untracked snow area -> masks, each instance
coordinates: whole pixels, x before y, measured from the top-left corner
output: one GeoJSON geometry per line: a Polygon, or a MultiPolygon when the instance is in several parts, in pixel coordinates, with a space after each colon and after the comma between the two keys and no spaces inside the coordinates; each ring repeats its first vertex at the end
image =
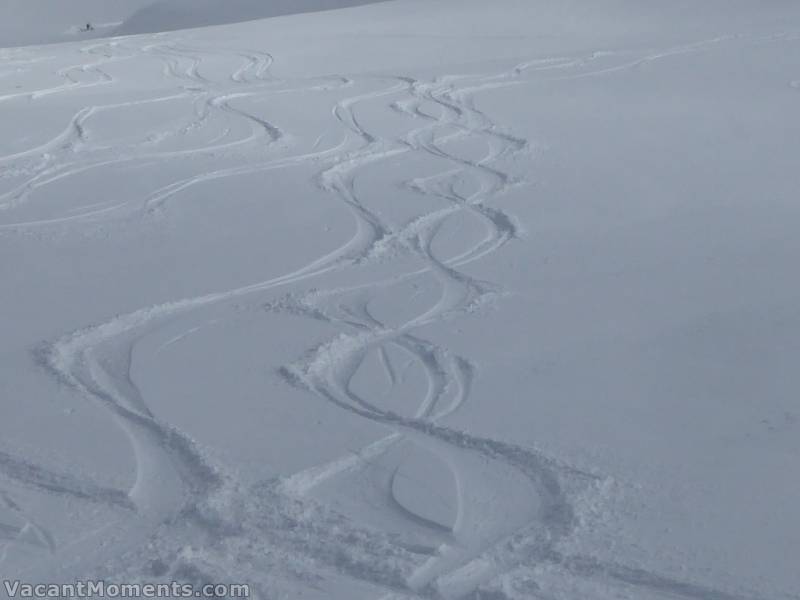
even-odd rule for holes
{"type": "Polygon", "coordinates": [[[301,13],[314,12],[367,4],[380,0],[183,0],[156,0],[130,15],[117,30],[118,34],[148,33],[231,23],[301,13]]]}
{"type": "Polygon", "coordinates": [[[122,25],[125,20],[140,9],[150,5],[155,0],[1,0],[0,5],[0,46],[14,46],[80,40],[108,35],[122,25]],[[92,31],[85,31],[87,22],[92,25],[92,31]]]}
{"type": "MultiPolygon", "coordinates": [[[[0,579],[30,582],[247,583],[258,600],[659,600],[797,600],[800,587],[800,368],[800,235],[800,4],[793,1],[695,0],[399,0],[190,30],[0,49],[0,579]]],[[[161,23],[160,29],[248,18],[232,8],[204,20],[161,23]]]]}

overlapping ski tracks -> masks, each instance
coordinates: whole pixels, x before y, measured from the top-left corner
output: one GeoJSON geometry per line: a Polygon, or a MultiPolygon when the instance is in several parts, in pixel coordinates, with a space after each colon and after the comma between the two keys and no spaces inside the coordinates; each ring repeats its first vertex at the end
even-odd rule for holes
{"type": "Polygon", "coordinates": [[[269,75],[273,57],[266,52],[230,51],[241,63],[224,82],[205,76],[202,62],[221,53],[166,36],[99,43],[83,49],[90,62],[61,69],[62,86],[0,97],[0,101],[33,100],[116,82],[104,66],[146,55],[159,59],[164,75],[177,84],[169,94],[135,101],[89,107],[78,112],[63,132],[42,146],[0,157],[3,167],[23,178],[0,198],[3,233],[10,235],[33,228],[84,224],[115,218],[157,218],[182,191],[204,183],[301,164],[320,165],[315,183],[350,212],[356,225],[354,235],[336,250],[280,277],[141,309],[44,344],[35,357],[54,376],[113,417],[132,445],[137,469],[135,485],[125,493],[50,470],[4,452],[0,453],[0,477],[28,490],[102,505],[116,514],[117,547],[85,550],[77,561],[60,555],[59,543],[1,489],[0,500],[16,516],[13,524],[0,522],[1,562],[23,542],[61,559],[61,574],[162,580],[167,576],[188,581],[249,580],[259,598],[272,598],[281,589],[272,572],[322,590],[331,580],[358,580],[377,598],[551,598],[535,579],[539,566],[604,586],[631,588],[632,593],[709,600],[745,600],[758,595],[723,591],[591,557],[564,553],[562,543],[574,537],[579,518],[576,497],[602,488],[602,478],[530,449],[451,428],[446,419],[467,402],[481,402],[471,391],[478,370],[469,359],[420,334],[421,328],[492,308],[505,292],[501,282],[478,281],[462,268],[520,238],[520,225],[500,207],[503,194],[526,181],[506,170],[511,158],[534,159],[528,142],[495,123],[474,101],[479,92],[543,79],[596,76],[663,57],[698,51],[730,37],[634,57],[606,53],[534,60],[491,74],[438,77],[428,81],[406,75],[279,80],[269,75]],[[226,307],[245,299],[256,306],[330,324],[341,332],[279,371],[287,382],[349,413],[378,424],[391,433],[357,452],[285,478],[244,486],[227,466],[214,462],[194,440],[157,416],[131,377],[132,350],[139,341],[181,318],[182,325],[204,306],[226,307]],[[179,161],[231,151],[250,157],[246,163],[174,181],[138,201],[95,206],[34,221],[14,221],[13,211],[29,202],[32,192],[87,170],[155,160],[179,161]],[[196,111],[164,137],[179,136],[217,121],[225,132],[244,123],[246,135],[221,137],[192,149],[158,150],[159,139],[112,149],[92,142],[91,121],[97,114],[136,104],[164,102],[179,98],[191,100],[196,111]],[[291,133],[232,102],[238,98],[260,98],[297,90],[346,93],[349,88],[360,90],[337,102],[330,111],[343,136],[334,145],[293,154],[291,133]],[[422,532],[427,544],[415,544],[328,503],[316,491],[381,459],[393,467],[385,489],[385,509],[422,532]],[[397,226],[391,226],[358,190],[357,177],[383,160],[420,160],[440,170],[409,179],[403,186],[435,207],[397,226]],[[400,355],[423,370],[428,392],[388,408],[354,389],[353,380],[375,352],[391,387],[399,387],[403,369],[394,357],[400,355]],[[432,514],[406,494],[399,477],[415,467],[402,462],[416,452],[452,476],[454,502],[432,514]],[[400,324],[381,322],[372,306],[378,294],[414,281],[434,281],[440,292],[434,302],[400,324]],[[319,275],[356,272],[378,262],[388,265],[414,257],[418,267],[357,285],[281,293],[286,286],[310,285],[319,275]],[[434,244],[449,219],[468,213],[484,223],[486,234],[455,256],[438,256],[434,244]],[[388,139],[365,127],[358,115],[366,106],[395,112],[409,123],[405,133],[388,139]],[[478,160],[463,153],[464,143],[480,142],[486,150],[478,160]]]}

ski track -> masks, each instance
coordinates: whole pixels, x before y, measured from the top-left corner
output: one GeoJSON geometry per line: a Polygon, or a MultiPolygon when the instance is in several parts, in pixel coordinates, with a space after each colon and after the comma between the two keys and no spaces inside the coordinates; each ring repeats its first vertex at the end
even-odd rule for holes
{"type": "Polygon", "coordinates": [[[52,555],[55,551],[55,541],[51,533],[35,521],[12,497],[6,490],[0,488],[0,507],[15,517],[15,522],[12,524],[0,522],[0,564],[4,563],[15,546],[24,546],[42,550],[52,555]]]}
{"type": "MultiPolygon", "coordinates": [[[[78,223],[122,212],[156,218],[181,191],[210,181],[305,164],[319,165],[315,183],[351,213],[356,230],[340,247],[289,274],[239,287],[143,308],[41,345],[34,358],[56,378],[112,417],[131,444],[136,462],[136,481],[129,491],[110,489],[0,452],[0,478],[29,490],[107,506],[118,513],[121,547],[87,554],[71,568],[84,577],[100,563],[115,565],[119,574],[148,575],[146,566],[131,561],[129,553],[151,541],[174,578],[251,580],[257,596],[270,597],[265,565],[303,572],[307,582],[320,573],[353,578],[374,586],[379,598],[513,598],[500,591],[480,592],[500,576],[536,564],[555,565],[570,576],[612,583],[636,591],[699,600],[750,600],[755,594],[728,592],[587,556],[562,555],[558,545],[575,531],[577,516],[571,489],[592,487],[601,478],[531,449],[453,429],[444,422],[471,398],[477,368],[469,359],[419,335],[420,328],[488,308],[506,292],[496,283],[477,280],[460,269],[519,238],[521,226],[496,204],[511,189],[527,182],[505,170],[505,159],[532,154],[529,142],[504,129],[478,108],[476,94],[501,87],[610,74],[739,39],[728,35],[607,64],[617,53],[597,52],[587,57],[538,58],[495,74],[447,76],[425,81],[405,75],[352,78],[342,75],[306,80],[279,80],[272,77],[273,55],[255,50],[223,51],[241,62],[222,83],[204,70],[204,60],[221,53],[160,36],[94,44],[80,50],[91,61],[58,69],[61,86],[0,96],[0,101],[38,101],[53,95],[117,82],[105,69],[110,63],[145,55],[160,63],[162,76],[179,89],[153,98],[81,108],[63,131],[41,146],[0,157],[3,167],[28,174],[27,180],[0,196],[0,216],[27,204],[34,191],[92,169],[162,160],[186,160],[235,150],[252,158],[246,164],[207,172],[168,184],[133,204],[101,201],[53,218],[0,224],[0,232],[78,223]],[[341,332],[279,371],[284,380],[322,400],[392,432],[357,451],[288,477],[245,487],[189,437],[153,413],[130,375],[136,343],[179,318],[188,322],[184,331],[160,346],[157,352],[201,328],[190,319],[202,307],[232,303],[251,296],[268,311],[327,322],[341,332]],[[387,507],[440,536],[438,549],[413,548],[330,509],[313,497],[317,487],[372,462],[408,442],[433,454],[452,471],[457,489],[457,513],[452,530],[409,510],[387,489],[387,507]],[[164,135],[174,138],[219,123],[247,123],[250,134],[230,141],[224,132],[208,145],[164,152],[146,141],[124,148],[104,147],[91,138],[91,119],[104,111],[171,100],[190,100],[195,114],[164,135]],[[343,134],[333,146],[322,148],[323,133],[308,153],[285,154],[296,142],[283,128],[234,104],[235,100],[299,91],[342,91],[366,84],[370,90],[342,98],[330,111],[343,134]],[[386,222],[360,194],[355,183],[362,172],[378,162],[421,155],[441,172],[403,182],[407,191],[432,200],[436,208],[396,227],[386,222]],[[390,348],[416,362],[428,379],[427,393],[389,411],[355,392],[351,383],[370,352],[376,351],[390,389],[398,389],[409,366],[394,366],[390,348]],[[376,293],[413,280],[433,281],[440,291],[437,301],[404,323],[386,324],[375,317],[370,305],[376,293]],[[360,285],[288,293],[279,299],[258,300],[259,295],[379,261],[389,263],[397,256],[415,257],[418,268],[360,285]],[[436,256],[434,243],[447,220],[466,212],[484,222],[486,235],[456,256],[436,256]],[[358,113],[367,104],[393,110],[413,127],[400,137],[386,138],[365,127],[358,113]],[[486,150],[480,160],[459,155],[459,142],[481,140],[486,150]],[[180,550],[180,537],[205,539],[205,546],[189,554],[180,550]],[[493,496],[492,476],[512,485],[506,498],[493,496]]],[[[36,540],[45,551],[58,555],[62,547],[1,489],[0,499],[23,525],[0,523],[0,565],[20,540],[36,540]]]]}

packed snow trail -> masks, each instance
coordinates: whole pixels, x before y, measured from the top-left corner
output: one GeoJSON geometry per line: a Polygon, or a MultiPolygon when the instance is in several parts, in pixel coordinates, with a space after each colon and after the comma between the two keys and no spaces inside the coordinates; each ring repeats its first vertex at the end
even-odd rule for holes
{"type": "MultiPolygon", "coordinates": [[[[510,573],[536,565],[552,565],[571,577],[601,581],[642,593],[703,600],[751,600],[755,594],[719,590],[587,556],[563,555],[559,545],[576,532],[576,495],[592,492],[604,479],[537,451],[449,427],[446,420],[474,398],[471,387],[480,370],[469,359],[423,336],[424,328],[503,305],[504,285],[471,277],[463,268],[520,239],[521,225],[501,208],[504,193],[528,182],[507,170],[509,158],[534,159],[529,142],[506,130],[478,107],[476,96],[485,91],[529,84],[543,78],[597,77],[666,57],[686,55],[735,38],[727,36],[620,61],[612,54],[532,60],[483,75],[443,75],[427,80],[402,74],[282,80],[270,76],[271,53],[232,50],[239,63],[223,82],[204,74],[204,60],[220,57],[216,51],[174,41],[132,39],[85,47],[83,53],[104,58],[57,71],[66,82],[55,87],[0,97],[0,101],[31,101],[116,82],[103,66],[140,57],[154,58],[173,88],[167,95],[82,109],[52,141],[0,158],[3,164],[24,174],[23,181],[3,194],[0,230],[11,236],[34,229],[108,219],[157,220],[176,207],[181,192],[204,183],[301,165],[319,165],[315,184],[348,212],[355,225],[352,237],[333,250],[288,273],[238,287],[145,307],[46,343],[36,354],[38,361],[113,420],[130,443],[136,463],[136,481],[126,492],[56,473],[10,454],[0,453],[0,475],[27,488],[109,507],[117,513],[115,547],[97,546],[71,562],[44,528],[29,519],[22,526],[0,524],[0,541],[29,539],[64,561],[58,576],[87,577],[102,565],[120,577],[160,578],[129,557],[149,555],[148,545],[155,546],[166,571],[178,578],[252,580],[258,597],[271,597],[269,569],[280,565],[364,582],[381,598],[483,598],[519,598],[525,592],[501,591],[494,584],[510,573]],[[187,336],[199,329],[200,312],[212,308],[231,314],[237,301],[329,324],[340,332],[280,371],[285,381],[346,412],[377,424],[390,433],[353,453],[284,478],[251,486],[239,482],[235,470],[214,460],[193,438],[160,418],[131,375],[135,347],[168,325],[179,325],[187,336]],[[36,201],[32,194],[88,170],[156,160],[186,161],[236,150],[251,160],[172,181],[145,197],[27,221],[16,221],[13,213],[36,201]],[[163,136],[178,138],[193,130],[212,130],[205,146],[159,151],[149,139],[121,148],[106,147],[92,139],[92,118],[125,107],[178,100],[189,100],[195,111],[163,136]],[[350,515],[328,507],[319,489],[382,460],[392,471],[385,492],[386,509],[419,528],[433,545],[408,543],[357,519],[358,507],[350,515]],[[329,109],[342,137],[332,144],[299,151],[290,131],[234,103],[236,99],[268,97],[293,91],[349,93],[329,109]],[[415,159],[438,170],[404,181],[404,189],[430,202],[430,208],[399,226],[391,225],[359,190],[358,178],[380,163],[415,159]],[[399,386],[397,353],[421,367],[427,380],[426,394],[403,397],[403,405],[384,406],[355,390],[353,381],[375,351],[392,388],[399,386]],[[371,307],[379,295],[411,281],[434,281],[439,297],[403,322],[384,323],[371,307]],[[436,514],[418,503],[403,481],[427,461],[437,466],[434,477],[453,482],[454,493],[436,514]],[[453,255],[438,255],[435,242],[449,220],[467,213],[483,223],[484,235],[453,255]],[[273,296],[289,286],[312,285],[322,276],[342,276],[395,261],[402,265],[389,277],[273,296]],[[368,107],[395,113],[408,122],[404,133],[391,138],[371,130],[358,115],[368,107]],[[484,154],[476,158],[470,150],[477,141],[484,154]],[[405,269],[400,259],[412,258],[415,268],[405,269]]],[[[6,506],[22,514],[10,496],[3,494],[6,506]]]]}

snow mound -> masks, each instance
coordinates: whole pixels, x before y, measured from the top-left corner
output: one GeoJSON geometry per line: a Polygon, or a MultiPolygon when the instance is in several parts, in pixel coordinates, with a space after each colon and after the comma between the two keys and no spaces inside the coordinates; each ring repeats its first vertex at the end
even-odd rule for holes
{"type": "Polygon", "coordinates": [[[116,32],[122,35],[175,30],[233,23],[271,17],[301,13],[336,9],[373,3],[381,0],[160,0],[139,10],[129,17],[116,32]]]}

